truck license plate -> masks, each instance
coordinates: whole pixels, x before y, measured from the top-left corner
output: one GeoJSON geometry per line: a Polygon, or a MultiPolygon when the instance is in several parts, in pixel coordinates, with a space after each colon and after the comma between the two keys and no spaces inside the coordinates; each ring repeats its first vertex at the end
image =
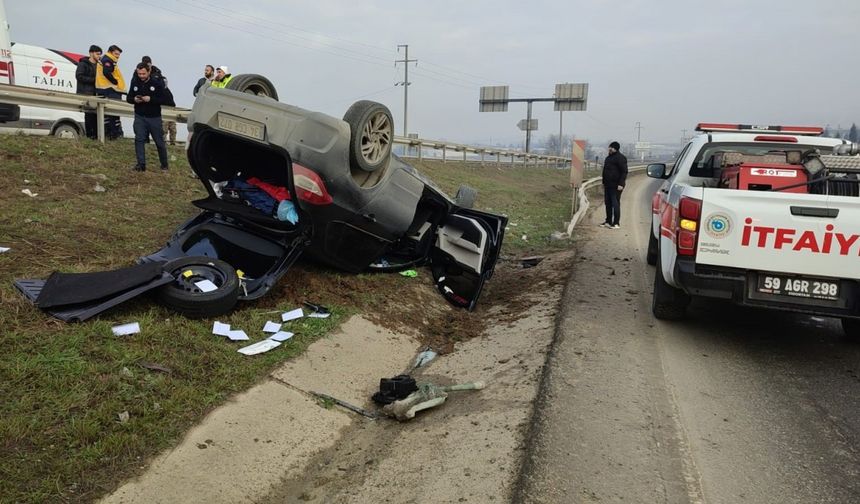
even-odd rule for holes
{"type": "Polygon", "coordinates": [[[834,301],[838,301],[840,288],[839,281],[797,276],[789,276],[759,273],[757,291],[761,293],[783,296],[834,301]]]}
{"type": "Polygon", "coordinates": [[[258,122],[245,119],[219,112],[218,115],[218,127],[224,130],[232,132],[240,135],[258,140],[263,141],[265,128],[263,123],[258,122]]]}

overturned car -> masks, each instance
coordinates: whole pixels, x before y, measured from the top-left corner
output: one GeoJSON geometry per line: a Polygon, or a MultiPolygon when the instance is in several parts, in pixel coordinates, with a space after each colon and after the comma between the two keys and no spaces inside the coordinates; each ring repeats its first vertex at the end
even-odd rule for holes
{"type": "Polygon", "coordinates": [[[384,105],[369,101],[355,102],[341,119],[278,102],[273,86],[262,76],[240,74],[230,83],[239,89],[206,87],[199,92],[189,119],[188,160],[209,196],[193,202],[202,212],[181,226],[162,249],[141,259],[143,263],[161,262],[174,280],[158,289],[160,301],[190,316],[210,316],[230,310],[238,300],[252,300],[265,294],[302,254],[348,272],[393,271],[429,264],[437,290],[453,305],[473,310],[485,281],[490,278],[497,260],[507,222],[505,217],[471,209],[476,193],[464,185],[453,200],[392,152],[394,130],[391,113],[384,105]],[[201,289],[197,283],[206,279],[217,288],[201,289]]]}

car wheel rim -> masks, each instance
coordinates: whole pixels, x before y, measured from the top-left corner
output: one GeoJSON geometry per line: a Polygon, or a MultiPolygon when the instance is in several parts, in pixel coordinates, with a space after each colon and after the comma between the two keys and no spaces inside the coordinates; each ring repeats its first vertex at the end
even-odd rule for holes
{"type": "Polygon", "coordinates": [[[205,280],[209,280],[220,289],[226,282],[226,275],[220,270],[209,265],[187,265],[170,272],[176,279],[174,283],[175,287],[188,293],[198,294],[205,293],[195,283],[205,280]]]}
{"type": "Polygon", "coordinates": [[[390,149],[392,137],[392,124],[388,115],[384,112],[380,111],[372,115],[365,125],[362,136],[361,143],[361,153],[365,161],[371,164],[376,164],[382,161],[388,154],[390,149]]]}

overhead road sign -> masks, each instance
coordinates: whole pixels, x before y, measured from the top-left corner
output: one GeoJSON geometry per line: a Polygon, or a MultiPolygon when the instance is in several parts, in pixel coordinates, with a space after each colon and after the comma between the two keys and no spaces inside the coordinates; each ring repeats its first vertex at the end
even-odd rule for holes
{"type": "Polygon", "coordinates": [[[587,109],[588,83],[565,83],[555,85],[555,98],[554,111],[584,111],[587,109]]]}
{"type": "Polygon", "coordinates": [[[480,88],[479,112],[506,112],[508,109],[509,95],[509,86],[485,86],[480,88]]]}
{"type": "Polygon", "coordinates": [[[532,131],[538,130],[538,119],[524,119],[517,122],[517,126],[522,132],[527,130],[532,131]]]}

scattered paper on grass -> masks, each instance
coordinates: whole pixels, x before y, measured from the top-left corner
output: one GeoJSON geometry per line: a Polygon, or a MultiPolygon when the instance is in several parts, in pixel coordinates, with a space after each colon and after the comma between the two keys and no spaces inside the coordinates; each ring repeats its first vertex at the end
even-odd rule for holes
{"type": "Polygon", "coordinates": [[[195,282],[195,286],[200,289],[204,293],[215,291],[219,287],[209,280],[205,279],[200,281],[195,282]]]}
{"type": "Polygon", "coordinates": [[[119,412],[118,416],[120,423],[126,423],[130,419],[130,415],[128,411],[124,411],[120,413],[119,412]]]}
{"type": "Polygon", "coordinates": [[[295,333],[284,331],[278,331],[269,338],[274,341],[281,342],[286,341],[293,337],[295,333]]]}
{"type": "Polygon", "coordinates": [[[22,189],[22,193],[31,197],[35,197],[39,194],[38,193],[34,193],[28,188],[24,189],[22,189]]]}
{"type": "Polygon", "coordinates": [[[123,336],[128,335],[135,334],[140,332],[140,327],[138,322],[134,322],[115,326],[112,329],[113,334],[117,336],[123,336]]]}
{"type": "Polygon", "coordinates": [[[281,327],[282,324],[279,324],[271,321],[267,321],[263,329],[263,332],[270,333],[277,333],[280,331],[281,327]]]}
{"type": "Polygon", "coordinates": [[[215,335],[224,336],[228,336],[231,329],[229,324],[222,323],[215,320],[213,327],[212,333],[215,335]]]}
{"type": "Polygon", "coordinates": [[[226,336],[232,341],[239,341],[250,340],[246,333],[242,330],[230,330],[226,336]]]}
{"type": "Polygon", "coordinates": [[[297,319],[303,317],[304,315],[302,308],[296,308],[296,309],[286,312],[282,314],[282,321],[285,322],[297,319]]]}
{"type": "Polygon", "coordinates": [[[307,315],[308,318],[320,318],[322,319],[330,317],[330,313],[326,313],[314,312],[307,315]]]}
{"type": "Polygon", "coordinates": [[[266,352],[281,345],[281,342],[271,339],[267,339],[239,349],[238,352],[247,355],[254,355],[266,352]]]}
{"type": "Polygon", "coordinates": [[[8,247],[0,247],[0,253],[4,253],[10,250],[10,248],[8,247]]]}

